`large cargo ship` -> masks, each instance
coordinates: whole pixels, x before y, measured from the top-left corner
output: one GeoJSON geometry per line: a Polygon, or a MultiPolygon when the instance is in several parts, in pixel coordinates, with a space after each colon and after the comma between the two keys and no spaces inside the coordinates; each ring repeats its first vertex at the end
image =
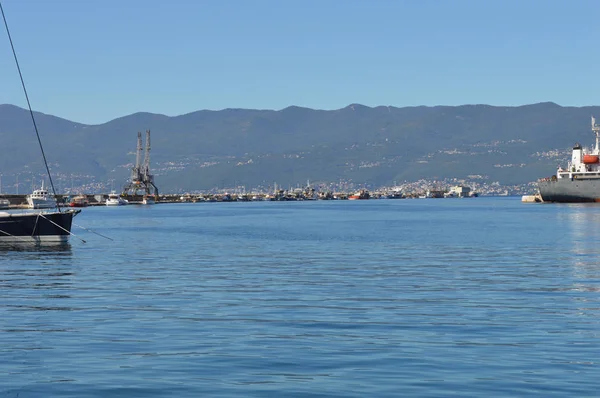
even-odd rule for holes
{"type": "Polygon", "coordinates": [[[568,164],[566,168],[559,167],[555,175],[548,178],[544,178],[538,181],[539,194],[544,202],[562,202],[566,203],[587,202],[600,202],[600,126],[597,125],[593,116],[592,118],[592,130],[595,134],[596,140],[594,148],[584,148],[578,143],[573,147],[571,160],[568,164]]]}

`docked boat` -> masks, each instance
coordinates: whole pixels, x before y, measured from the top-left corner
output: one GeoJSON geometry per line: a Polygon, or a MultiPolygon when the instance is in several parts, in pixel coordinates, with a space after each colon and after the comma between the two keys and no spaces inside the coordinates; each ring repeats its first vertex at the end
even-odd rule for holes
{"type": "Polygon", "coordinates": [[[4,198],[0,198],[0,210],[4,210],[9,209],[10,205],[10,201],[9,200],[4,198]]]}
{"type": "Polygon", "coordinates": [[[71,234],[72,220],[74,216],[82,211],[79,209],[71,209],[63,211],[56,211],[42,210],[31,212],[0,212],[0,243],[19,244],[23,243],[28,244],[62,243],[67,242],[71,234]]]}
{"type": "Polygon", "coordinates": [[[348,197],[349,200],[359,200],[368,199],[370,198],[370,194],[368,191],[368,190],[363,189],[348,197]]]}
{"type": "Polygon", "coordinates": [[[184,203],[188,203],[193,202],[193,197],[188,193],[187,193],[179,197],[180,202],[184,203]]]}
{"type": "Polygon", "coordinates": [[[155,197],[152,195],[144,195],[142,200],[142,204],[147,205],[151,205],[155,204],[155,197]]]}
{"type": "Polygon", "coordinates": [[[108,197],[105,202],[106,206],[118,206],[127,205],[129,202],[125,199],[120,196],[114,191],[112,191],[108,196],[108,197]]]}
{"type": "Polygon", "coordinates": [[[79,195],[74,197],[70,200],[69,205],[71,207],[86,207],[89,205],[89,201],[85,195],[79,195]]]}
{"type": "MultiPolygon", "coordinates": [[[[63,211],[58,207],[54,196],[50,194],[43,188],[35,191],[27,199],[29,204],[34,210],[16,212],[12,210],[0,212],[0,242],[10,247],[19,246],[24,243],[29,244],[59,243],[68,241],[70,236],[73,217],[82,210],[76,209],[71,209],[63,211]],[[56,210],[41,210],[44,208],[56,207],[56,210]]],[[[28,108],[33,124],[33,129],[38,139],[42,159],[47,171],[51,186],[54,193],[51,176],[42,145],[34,114],[28,100],[28,108]]],[[[20,71],[17,58],[4,12],[0,7],[10,46],[20,77],[25,96],[27,97],[24,80],[20,71]]]]}
{"type": "Polygon", "coordinates": [[[595,135],[595,147],[591,148],[585,148],[578,143],[573,147],[571,159],[567,166],[563,168],[559,166],[556,173],[550,177],[541,179],[538,182],[539,193],[543,202],[561,202],[566,203],[589,202],[600,202],[600,126],[597,125],[593,116],[591,120],[592,130],[595,135]]]}
{"type": "Polygon", "coordinates": [[[387,193],[385,196],[386,199],[402,199],[405,197],[403,193],[399,190],[392,190],[392,191],[387,193]]]}
{"type": "Polygon", "coordinates": [[[42,183],[41,188],[35,190],[30,194],[26,198],[28,205],[29,209],[49,209],[57,207],[57,203],[55,197],[51,194],[48,191],[44,186],[43,180],[42,183]]]}

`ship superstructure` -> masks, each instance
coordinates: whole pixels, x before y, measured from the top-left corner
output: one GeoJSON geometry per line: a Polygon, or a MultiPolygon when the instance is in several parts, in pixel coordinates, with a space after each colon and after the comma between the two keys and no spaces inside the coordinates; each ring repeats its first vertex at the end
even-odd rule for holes
{"type": "Polygon", "coordinates": [[[600,202],[600,126],[597,125],[594,116],[591,119],[591,126],[595,136],[595,146],[592,148],[584,148],[579,142],[573,147],[571,159],[565,169],[559,166],[556,174],[548,178],[541,179],[538,183],[539,191],[544,202],[600,202]]]}

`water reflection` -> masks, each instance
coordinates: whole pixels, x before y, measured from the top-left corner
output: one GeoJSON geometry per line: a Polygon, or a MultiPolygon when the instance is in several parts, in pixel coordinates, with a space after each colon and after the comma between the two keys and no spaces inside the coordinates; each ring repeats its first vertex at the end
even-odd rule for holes
{"type": "Polygon", "coordinates": [[[32,267],[20,266],[11,267],[0,271],[0,307],[0,311],[4,318],[13,316],[15,310],[27,318],[26,311],[69,311],[73,310],[71,303],[74,275],[69,266],[38,265],[32,267]]]}
{"type": "MultiPolygon", "coordinates": [[[[71,298],[72,278],[74,274],[72,268],[72,251],[69,243],[49,245],[30,244],[10,245],[0,245],[0,298],[5,302],[0,307],[12,308],[22,305],[31,309],[53,307],[45,303],[40,305],[37,301],[41,298],[54,300],[59,299],[71,298]],[[27,301],[36,302],[34,304],[27,301]]],[[[61,303],[60,307],[65,306],[61,303]]]]}
{"type": "Polygon", "coordinates": [[[571,251],[577,256],[584,256],[575,258],[578,259],[586,258],[589,260],[595,260],[595,257],[587,257],[592,255],[596,255],[600,253],[600,249],[597,243],[600,239],[600,207],[596,206],[582,205],[572,205],[565,208],[565,212],[559,213],[561,218],[566,219],[566,231],[569,238],[566,242],[571,245],[571,251]]]}
{"type": "MultiPolygon", "coordinates": [[[[0,333],[4,340],[3,364],[5,372],[4,377],[0,376],[0,384],[3,388],[20,386],[14,383],[15,378],[22,384],[32,384],[36,381],[48,379],[47,369],[52,367],[53,355],[46,355],[56,349],[56,341],[64,341],[72,329],[72,323],[68,317],[76,308],[76,297],[74,287],[75,274],[69,248],[61,245],[60,247],[48,248],[21,247],[19,251],[10,251],[0,252],[0,333]]],[[[14,396],[26,395],[16,390],[14,396]]]]}
{"type": "Polygon", "coordinates": [[[597,282],[600,278],[600,248],[597,244],[600,240],[600,207],[596,205],[579,204],[566,206],[561,216],[563,222],[557,224],[566,226],[567,239],[562,243],[568,247],[562,247],[566,255],[566,259],[572,266],[572,278],[569,291],[578,293],[570,298],[574,301],[578,315],[593,316],[599,316],[597,303],[599,299],[598,293],[600,289],[597,282]]]}
{"type": "Polygon", "coordinates": [[[0,242],[0,255],[5,253],[16,252],[39,253],[41,254],[52,253],[67,255],[72,255],[71,244],[68,242],[56,243],[50,244],[46,243],[42,244],[36,243],[27,243],[23,242],[15,243],[0,242]]]}

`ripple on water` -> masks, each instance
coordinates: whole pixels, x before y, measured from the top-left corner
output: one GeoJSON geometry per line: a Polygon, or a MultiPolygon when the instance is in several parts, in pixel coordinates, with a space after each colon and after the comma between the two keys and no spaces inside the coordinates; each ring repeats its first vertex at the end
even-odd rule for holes
{"type": "Polygon", "coordinates": [[[0,331],[2,335],[0,389],[7,396],[141,397],[158,396],[421,396],[594,396],[599,387],[598,351],[600,268],[596,233],[581,234],[582,223],[600,216],[600,207],[523,206],[518,200],[479,198],[475,200],[278,203],[222,203],[86,209],[78,222],[115,240],[110,242],[85,231],[79,233],[88,244],[75,243],[56,249],[0,250],[0,331]]]}

